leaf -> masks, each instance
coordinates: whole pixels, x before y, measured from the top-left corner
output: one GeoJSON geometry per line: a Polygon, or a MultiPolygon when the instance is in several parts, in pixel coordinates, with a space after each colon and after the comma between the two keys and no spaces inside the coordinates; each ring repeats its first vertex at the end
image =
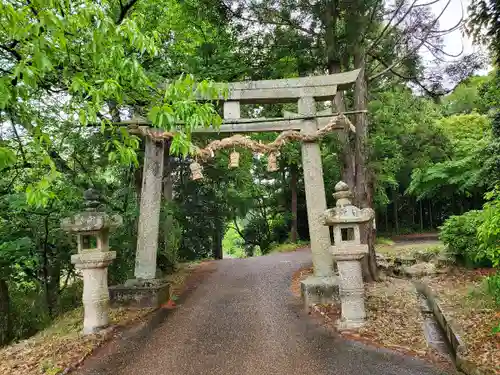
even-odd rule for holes
{"type": "Polygon", "coordinates": [[[0,147],[0,170],[4,169],[16,163],[16,155],[11,149],[4,147],[0,147]]]}

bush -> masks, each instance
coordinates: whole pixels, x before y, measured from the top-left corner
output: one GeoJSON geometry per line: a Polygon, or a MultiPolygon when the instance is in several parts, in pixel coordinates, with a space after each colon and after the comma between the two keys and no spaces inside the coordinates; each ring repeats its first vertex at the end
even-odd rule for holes
{"type": "Polygon", "coordinates": [[[500,272],[498,272],[494,275],[490,276],[486,278],[487,288],[488,293],[493,297],[497,306],[500,306],[500,272]]]}
{"type": "Polygon", "coordinates": [[[481,256],[490,260],[494,267],[500,267],[500,186],[498,186],[492,191],[487,193],[485,198],[490,200],[483,205],[483,220],[477,231],[480,244],[479,250],[481,256]]]}
{"type": "Polygon", "coordinates": [[[477,228],[483,223],[484,219],[483,211],[473,210],[459,216],[452,216],[446,220],[440,230],[440,240],[447,246],[449,253],[455,257],[457,262],[461,263],[469,267],[488,267],[493,263],[485,256],[484,252],[479,250],[480,246],[477,233],[477,228]]]}
{"type": "MultiPolygon", "coordinates": [[[[52,324],[53,320],[48,313],[44,293],[40,285],[34,283],[30,285],[26,283],[22,285],[11,284],[9,289],[11,326],[11,340],[16,341],[30,337],[52,324]]],[[[54,318],[74,309],[82,304],[83,283],[80,278],[75,278],[71,284],[60,293],[58,302],[54,310],[54,318]]]]}

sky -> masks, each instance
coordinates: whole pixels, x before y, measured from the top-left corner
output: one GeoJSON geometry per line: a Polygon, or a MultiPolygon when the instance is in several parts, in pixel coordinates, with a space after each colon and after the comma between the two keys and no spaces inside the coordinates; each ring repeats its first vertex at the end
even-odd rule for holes
{"type": "MultiPolygon", "coordinates": [[[[468,36],[464,34],[463,30],[459,29],[444,37],[445,51],[455,55],[461,52],[463,46],[463,51],[465,54],[473,52],[477,50],[477,47],[473,46],[472,40],[468,36]]],[[[440,19],[440,28],[444,30],[453,27],[461,18],[463,9],[464,18],[467,16],[467,8],[471,0],[451,0],[450,4],[445,11],[440,19]]],[[[447,0],[441,0],[431,6],[435,14],[439,14],[447,3],[447,0]]]]}

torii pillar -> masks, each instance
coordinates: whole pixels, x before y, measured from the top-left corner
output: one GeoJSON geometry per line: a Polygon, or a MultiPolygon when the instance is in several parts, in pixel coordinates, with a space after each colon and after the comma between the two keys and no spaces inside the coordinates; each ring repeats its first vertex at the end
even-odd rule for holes
{"type": "Polygon", "coordinates": [[[170,298],[170,285],[164,280],[157,277],[157,257],[159,233],[163,171],[164,163],[165,139],[157,139],[151,136],[146,136],[140,206],[140,211],[138,223],[138,234],[134,278],[127,281],[124,285],[109,287],[111,303],[116,306],[124,306],[141,308],[148,307],[158,307],[170,298]]]}
{"type": "Polygon", "coordinates": [[[147,280],[155,279],[156,273],[158,243],[161,202],[162,185],[164,161],[165,143],[163,139],[156,140],[148,136],[145,138],[145,148],[142,185],[140,203],[140,211],[138,225],[138,234],[134,275],[136,279],[147,280]]]}
{"type": "MultiPolygon", "coordinates": [[[[333,259],[329,252],[331,244],[329,230],[322,223],[321,219],[323,214],[327,207],[320,146],[318,142],[303,142],[301,148],[308,221],[309,231],[311,243],[311,248],[314,270],[315,282],[319,278],[330,278],[333,276],[333,259]]],[[[299,115],[311,116],[311,120],[304,120],[302,132],[306,134],[313,134],[318,130],[317,121],[313,118],[316,114],[316,103],[314,97],[304,97],[299,99],[298,104],[299,115]]],[[[329,279],[329,283],[335,280],[329,279]]]]}

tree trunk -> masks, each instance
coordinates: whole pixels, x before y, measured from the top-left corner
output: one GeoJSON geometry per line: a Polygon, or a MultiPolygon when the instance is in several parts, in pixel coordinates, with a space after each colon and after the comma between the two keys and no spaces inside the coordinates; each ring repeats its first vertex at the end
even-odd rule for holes
{"type": "MultiPolygon", "coordinates": [[[[348,132],[339,132],[339,139],[343,145],[342,154],[342,178],[348,185],[354,194],[354,204],[362,208],[373,207],[373,179],[368,168],[368,152],[367,148],[368,122],[366,113],[362,113],[355,116],[356,133],[354,136],[348,132]]],[[[350,54],[346,51],[340,56],[337,33],[337,23],[339,16],[339,1],[332,0],[326,3],[322,20],[325,30],[325,38],[328,70],[330,74],[340,73],[343,64],[345,69],[349,66],[350,54]]],[[[356,110],[367,110],[367,82],[365,74],[366,53],[364,43],[357,36],[351,41],[354,58],[354,69],[360,69],[360,73],[356,82],[354,90],[354,106],[356,110]]],[[[369,253],[363,261],[363,276],[366,281],[372,281],[377,279],[377,269],[374,245],[375,235],[372,222],[368,225],[361,229],[361,242],[369,245],[369,253]]],[[[346,106],[342,92],[337,92],[334,101],[334,105],[338,112],[346,112],[346,106]]],[[[366,11],[361,3],[360,9],[353,9],[351,13],[355,12],[357,18],[366,11]]],[[[358,35],[362,35],[363,26],[358,22],[360,29],[358,35]]]]}
{"type": "Polygon", "coordinates": [[[389,231],[389,220],[388,209],[388,205],[386,205],[385,210],[385,232],[388,233],[389,231]]]}
{"type": "Polygon", "coordinates": [[[422,233],[424,231],[423,214],[423,204],[421,199],[419,202],[419,208],[420,214],[419,212],[420,218],[420,229],[422,233]]]}
{"type": "MultiPolygon", "coordinates": [[[[328,74],[334,74],[342,72],[342,64],[347,65],[349,58],[348,54],[344,54],[341,59],[337,33],[337,25],[339,17],[339,4],[337,0],[333,0],[326,3],[325,8],[324,16],[322,20],[325,27],[325,44],[326,50],[328,74]]],[[[350,188],[354,190],[355,182],[355,161],[353,149],[353,144],[349,132],[341,132],[337,133],[339,140],[343,146],[342,151],[342,180],[347,183],[350,188]]],[[[338,112],[342,113],[346,111],[346,106],[342,91],[337,91],[333,104],[333,108],[338,112]]]]}
{"type": "MultiPolygon", "coordinates": [[[[342,152],[341,156],[342,160],[342,179],[354,192],[355,184],[355,176],[356,172],[353,142],[348,131],[338,131],[337,135],[342,146],[342,152]]],[[[346,107],[342,91],[338,91],[335,96],[334,103],[334,107],[336,111],[341,113],[346,111],[346,107]]],[[[328,67],[329,74],[341,73],[341,69],[340,62],[336,61],[330,61],[328,67]]]]}
{"type": "MultiPolygon", "coordinates": [[[[49,271],[48,290],[47,302],[48,304],[51,318],[55,318],[59,311],[59,300],[61,283],[60,272],[60,264],[58,263],[56,264],[51,264],[49,271]]],[[[51,258],[55,255],[51,254],[51,258]]]]}
{"type": "Polygon", "coordinates": [[[298,234],[297,211],[297,175],[298,173],[296,164],[292,164],[290,169],[291,175],[291,212],[292,218],[290,239],[292,243],[296,243],[298,239],[298,234]]]}
{"type": "Polygon", "coordinates": [[[414,202],[409,202],[411,203],[412,221],[412,228],[415,224],[415,218],[416,212],[415,207],[416,201],[414,202]]]}
{"type": "Polygon", "coordinates": [[[10,299],[8,285],[5,279],[0,279],[0,347],[10,342],[12,338],[12,324],[10,310],[10,299]]]}
{"type": "Polygon", "coordinates": [[[139,166],[139,167],[135,169],[134,174],[134,182],[136,193],[138,207],[140,204],[141,197],[142,183],[142,174],[143,176],[142,169],[142,165],[139,166]]]}
{"type": "MultiPolygon", "coordinates": [[[[373,179],[368,167],[368,150],[367,146],[368,130],[368,118],[366,113],[360,113],[356,115],[355,153],[354,157],[355,161],[355,175],[354,200],[356,205],[361,208],[369,208],[373,207],[373,179]]],[[[367,83],[365,75],[365,59],[366,57],[363,44],[359,43],[354,58],[354,62],[355,68],[359,68],[360,72],[355,85],[354,96],[354,104],[356,110],[367,110],[367,83]]],[[[372,221],[361,229],[362,242],[368,244],[369,252],[363,261],[363,275],[366,282],[377,281],[377,268],[375,248],[375,232],[372,221]]]]}
{"type": "Polygon", "coordinates": [[[167,261],[166,267],[170,268],[166,272],[171,272],[175,271],[178,261],[178,250],[174,242],[178,241],[177,235],[174,226],[174,218],[171,205],[173,200],[173,176],[172,174],[174,165],[169,153],[170,144],[167,143],[165,148],[164,157],[164,162],[162,186],[163,209],[167,211],[162,224],[163,228],[162,232],[163,236],[163,242],[164,254],[166,255],[167,261]]]}
{"type": "Polygon", "coordinates": [[[213,255],[215,259],[223,259],[223,248],[222,244],[224,233],[223,234],[224,230],[222,223],[220,219],[216,219],[216,223],[215,228],[213,235],[213,255]]]}
{"type": "Polygon", "coordinates": [[[431,200],[428,200],[429,216],[430,227],[432,231],[434,228],[433,229],[433,224],[432,209],[431,200]]]}
{"type": "MultiPolygon", "coordinates": [[[[173,168],[167,146],[164,155],[164,159],[163,184],[163,200],[165,205],[169,205],[173,199],[173,183],[172,172],[173,168]]],[[[167,251],[169,245],[167,240],[168,234],[172,229],[173,221],[173,217],[169,214],[166,218],[164,225],[165,246],[167,251]]]]}
{"type": "Polygon", "coordinates": [[[396,234],[399,234],[399,227],[398,208],[398,192],[397,190],[393,190],[393,207],[394,213],[393,211],[394,221],[394,225],[396,234]]]}

